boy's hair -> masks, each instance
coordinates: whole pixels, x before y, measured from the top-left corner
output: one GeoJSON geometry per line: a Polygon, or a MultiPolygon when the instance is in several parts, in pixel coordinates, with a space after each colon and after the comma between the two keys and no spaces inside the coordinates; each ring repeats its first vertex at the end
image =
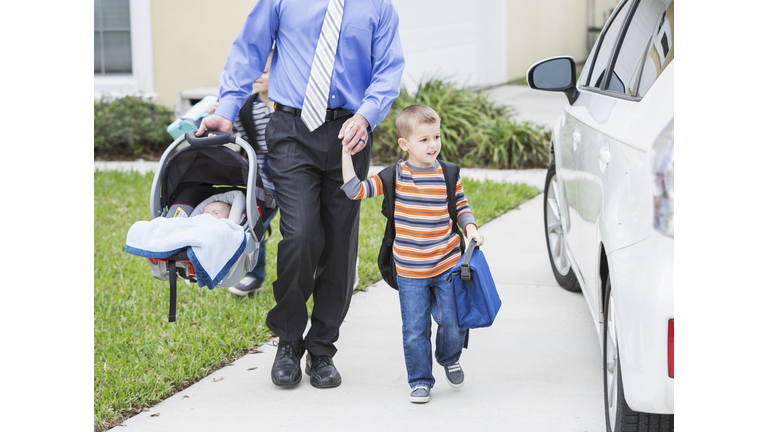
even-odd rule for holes
{"type": "Polygon", "coordinates": [[[407,139],[416,127],[421,124],[432,124],[440,122],[440,117],[433,109],[427,106],[415,104],[417,105],[411,105],[401,110],[398,114],[395,121],[398,137],[401,138],[407,139]]]}

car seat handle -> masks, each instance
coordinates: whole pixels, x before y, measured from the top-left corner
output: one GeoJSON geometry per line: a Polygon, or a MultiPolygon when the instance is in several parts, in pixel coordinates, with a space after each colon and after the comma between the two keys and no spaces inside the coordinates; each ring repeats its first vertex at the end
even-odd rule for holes
{"type": "Polygon", "coordinates": [[[230,143],[235,143],[236,137],[227,132],[211,131],[205,130],[201,137],[195,136],[195,131],[189,131],[185,134],[185,138],[190,145],[194,147],[199,147],[219,145],[230,143]]]}

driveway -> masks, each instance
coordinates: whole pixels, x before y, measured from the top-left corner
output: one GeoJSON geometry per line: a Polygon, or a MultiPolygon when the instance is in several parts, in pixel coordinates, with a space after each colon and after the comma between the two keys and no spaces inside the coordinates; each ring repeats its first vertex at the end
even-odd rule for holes
{"type": "Polygon", "coordinates": [[[295,389],[280,389],[271,384],[270,371],[276,348],[270,344],[261,347],[262,353],[247,355],[165,401],[111,429],[118,432],[141,431],[281,430],[332,431],[463,431],[480,430],[562,432],[604,431],[601,349],[583,295],[565,291],[558,286],[551,272],[546,250],[542,217],[542,194],[481,227],[487,241],[483,250],[489,262],[503,304],[493,327],[471,331],[469,346],[460,359],[466,375],[464,388],[454,390],[446,383],[442,368],[435,365],[436,384],[430,402],[424,405],[410,404],[402,349],[400,312],[396,292],[381,282],[353,296],[350,311],[342,328],[335,362],[343,378],[342,386],[334,389],[319,390],[311,387],[307,375],[295,389]]]}

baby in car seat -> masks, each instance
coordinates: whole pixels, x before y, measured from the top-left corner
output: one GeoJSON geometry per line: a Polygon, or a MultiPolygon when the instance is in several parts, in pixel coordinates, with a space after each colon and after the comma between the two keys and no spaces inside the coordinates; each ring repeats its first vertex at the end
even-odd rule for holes
{"type": "Polygon", "coordinates": [[[227,219],[239,225],[245,218],[245,195],[240,191],[234,190],[227,192],[214,195],[205,200],[198,205],[190,215],[192,217],[204,214],[209,214],[213,216],[217,219],[227,219]]]}
{"type": "Polygon", "coordinates": [[[231,210],[231,205],[221,201],[214,201],[209,204],[205,206],[203,214],[209,214],[213,216],[217,219],[228,218],[231,210]]]}

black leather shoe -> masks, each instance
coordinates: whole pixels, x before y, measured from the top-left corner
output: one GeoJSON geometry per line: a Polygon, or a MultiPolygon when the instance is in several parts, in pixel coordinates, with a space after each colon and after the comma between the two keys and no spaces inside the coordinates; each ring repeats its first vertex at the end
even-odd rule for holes
{"type": "Polygon", "coordinates": [[[286,342],[281,340],[278,345],[277,353],[272,368],[271,375],[273,383],[277,386],[293,386],[298,384],[302,380],[302,375],[300,365],[300,360],[304,352],[302,341],[286,342]]]}
{"type": "Polygon", "coordinates": [[[307,352],[307,356],[305,372],[310,376],[310,381],[311,385],[317,388],[329,388],[338,387],[341,383],[341,377],[334,365],[334,364],[330,356],[313,356],[307,352]]]}

